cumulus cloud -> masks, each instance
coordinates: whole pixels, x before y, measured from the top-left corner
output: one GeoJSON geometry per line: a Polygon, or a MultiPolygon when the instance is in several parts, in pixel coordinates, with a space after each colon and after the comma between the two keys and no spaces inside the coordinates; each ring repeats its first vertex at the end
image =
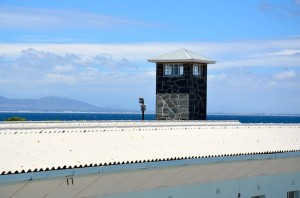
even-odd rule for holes
{"type": "Polygon", "coordinates": [[[120,68],[132,68],[137,67],[125,58],[119,59],[121,60],[114,59],[111,55],[107,54],[98,54],[89,56],[85,55],[81,55],[70,53],[62,54],[58,54],[53,52],[37,50],[32,48],[28,48],[30,49],[25,49],[18,53],[14,53],[13,55],[7,56],[2,54],[2,59],[8,59],[12,66],[19,68],[24,68],[24,67],[28,68],[47,69],[53,69],[59,71],[69,71],[73,70],[75,66],[78,67],[84,67],[107,68],[114,68],[118,66],[120,68]]]}
{"type": "Polygon", "coordinates": [[[135,67],[138,70],[137,66],[133,64],[125,58],[119,60],[114,58],[108,54],[100,54],[93,56],[70,54],[61,55],[46,51],[40,51],[30,48],[31,49],[26,49],[12,55],[0,55],[0,68],[2,71],[0,75],[2,79],[8,78],[18,80],[23,79],[28,81],[32,81],[36,80],[40,83],[73,83],[83,81],[90,81],[105,73],[114,72],[125,72],[135,67]],[[83,77],[85,76],[89,76],[89,78],[83,77]]]}

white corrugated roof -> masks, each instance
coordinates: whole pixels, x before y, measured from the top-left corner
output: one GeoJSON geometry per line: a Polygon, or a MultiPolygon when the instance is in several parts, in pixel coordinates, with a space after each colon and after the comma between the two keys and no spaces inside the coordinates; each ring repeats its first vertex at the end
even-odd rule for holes
{"type": "MultiPolygon", "coordinates": [[[[116,124],[115,126],[91,126],[87,125],[83,127],[55,127],[55,123],[51,128],[45,127],[20,128],[10,127],[0,129],[0,174],[45,170],[52,170],[64,168],[72,168],[88,166],[99,166],[107,164],[130,163],[163,160],[172,160],[188,158],[195,158],[221,156],[287,152],[300,150],[300,125],[246,125],[235,123],[220,125],[216,123],[207,125],[194,122],[189,122],[194,125],[186,125],[187,122],[179,122],[170,126],[168,121],[165,126],[162,122],[158,122],[162,125],[155,125],[153,121],[141,126],[141,122],[132,122],[128,125],[116,124]],[[136,124],[140,126],[133,126],[136,124]]],[[[100,122],[104,125],[107,122],[100,122]]]]}
{"type": "Polygon", "coordinates": [[[43,122],[37,121],[15,122],[0,122],[0,129],[14,129],[18,128],[22,129],[29,128],[33,129],[34,128],[48,128],[46,129],[55,128],[65,128],[98,127],[130,127],[139,126],[137,127],[146,126],[185,126],[206,125],[204,126],[211,125],[225,125],[240,124],[240,122],[235,120],[224,121],[204,120],[195,120],[183,121],[177,120],[175,121],[169,120],[167,121],[58,121],[51,121],[43,122]]]}
{"type": "Polygon", "coordinates": [[[202,63],[213,64],[217,62],[209,59],[208,58],[196,53],[183,48],[169,53],[150,59],[147,60],[150,62],[187,62],[202,63]]]}

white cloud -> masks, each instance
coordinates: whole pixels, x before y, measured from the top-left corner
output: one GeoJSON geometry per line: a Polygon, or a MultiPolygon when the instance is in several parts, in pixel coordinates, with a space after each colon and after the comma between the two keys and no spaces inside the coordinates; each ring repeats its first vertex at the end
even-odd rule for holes
{"type": "Polygon", "coordinates": [[[225,71],[219,74],[208,75],[208,80],[211,85],[211,86],[215,86],[220,88],[224,86],[226,87],[226,89],[241,91],[247,90],[264,89],[269,87],[272,82],[269,80],[267,76],[263,75],[259,75],[254,73],[250,71],[246,68],[240,67],[242,68],[237,68],[225,70],[225,71]]]}
{"type": "Polygon", "coordinates": [[[129,73],[144,73],[145,71],[154,72],[155,68],[153,63],[148,63],[147,59],[183,47],[199,53],[218,61],[213,65],[209,65],[209,73],[212,74],[217,71],[227,70],[231,68],[253,68],[257,67],[282,68],[300,67],[300,37],[294,37],[292,38],[285,38],[269,40],[249,41],[198,43],[142,43],[120,44],[0,44],[0,63],[17,69],[16,73],[20,72],[24,75],[27,73],[34,77],[43,76],[49,73],[54,74],[68,73],[76,76],[80,74],[76,79],[83,78],[86,83],[88,79],[106,78],[102,75],[110,75],[111,72],[125,76],[129,73]]]}
{"type": "Polygon", "coordinates": [[[300,65],[300,57],[292,56],[283,56],[277,55],[279,56],[271,56],[251,57],[236,57],[236,59],[228,60],[221,61],[215,65],[211,66],[210,69],[213,70],[233,68],[246,67],[253,67],[251,68],[258,67],[270,67],[268,68],[275,67],[299,67],[300,65]]]}
{"type": "MultiPolygon", "coordinates": [[[[147,59],[152,58],[167,52],[173,51],[179,48],[186,48],[201,54],[217,61],[215,65],[210,66],[211,70],[235,67],[286,67],[298,67],[300,63],[300,58],[299,54],[300,50],[300,37],[293,37],[291,38],[282,38],[266,40],[234,41],[236,42],[193,42],[171,43],[138,43],[120,44],[116,43],[106,44],[23,44],[6,44],[4,43],[0,44],[0,54],[7,56],[11,56],[25,49],[32,48],[36,50],[54,53],[58,55],[63,56],[67,54],[70,54],[81,57],[77,59],[77,62],[84,62],[88,63],[91,56],[95,57],[100,54],[102,56],[97,59],[100,65],[101,62],[116,67],[119,65],[108,64],[110,59],[119,59],[122,65],[126,65],[128,61],[133,62],[138,62],[146,65],[147,59]],[[106,56],[104,60],[101,59],[106,56]]],[[[73,59],[75,63],[75,57],[73,59]]]]}
{"type": "Polygon", "coordinates": [[[65,75],[63,74],[57,74],[53,73],[55,74],[46,74],[44,77],[48,83],[62,84],[67,83],[72,84],[76,81],[74,77],[65,75]]]}
{"type": "MultiPolygon", "coordinates": [[[[12,55],[0,54],[0,78],[3,79],[12,80],[17,84],[21,83],[30,84],[36,83],[41,84],[58,84],[67,83],[71,84],[90,83],[104,79],[104,76],[108,76],[112,73],[126,73],[134,68],[139,72],[139,68],[124,58],[116,59],[108,54],[102,54],[87,56],[88,55],[64,54],[64,55],[46,51],[40,51],[30,48],[31,49],[26,49],[12,55]]],[[[5,80],[1,82],[5,84],[5,80]]]]}
{"type": "Polygon", "coordinates": [[[133,109],[138,106],[135,102],[139,96],[143,96],[149,102],[147,105],[150,111],[154,109],[154,99],[148,99],[153,97],[155,82],[154,69],[143,68],[133,64],[124,57],[112,57],[109,53],[99,54],[84,55],[69,53],[57,53],[38,50],[32,48],[19,51],[18,53],[6,54],[0,54],[0,91],[2,96],[14,98],[30,98],[37,95],[53,95],[78,99],[100,106],[109,106],[115,103],[116,98],[122,98],[122,102],[117,105],[124,105],[124,109],[133,109]]]}
{"type": "Polygon", "coordinates": [[[126,59],[122,58],[114,57],[108,54],[103,54],[99,53],[97,54],[85,55],[70,53],[64,53],[66,54],[53,52],[46,50],[37,50],[32,48],[24,49],[18,52],[13,53],[9,54],[0,54],[0,61],[9,63],[12,66],[19,68],[26,68],[47,69],[52,68],[57,71],[66,70],[70,71],[74,69],[75,66],[79,67],[90,67],[113,68],[118,67],[118,69],[123,68],[127,69],[128,68],[133,68],[137,67],[126,59]]]}
{"type": "Polygon", "coordinates": [[[292,70],[282,69],[280,72],[268,74],[264,74],[252,72],[249,68],[245,68],[241,67],[242,68],[234,68],[226,70],[218,74],[213,74],[208,76],[209,83],[213,86],[225,86],[230,89],[242,91],[245,90],[264,90],[273,89],[273,90],[281,88],[292,88],[300,87],[300,77],[297,72],[292,70]]]}
{"type": "Polygon", "coordinates": [[[271,74],[261,74],[249,71],[249,68],[236,68],[230,69],[217,74],[209,75],[208,78],[208,112],[254,113],[299,113],[300,103],[300,93],[299,89],[300,85],[300,77],[296,71],[283,69],[282,71],[271,74]]]}
{"type": "Polygon", "coordinates": [[[57,65],[53,67],[53,70],[56,72],[69,72],[74,71],[74,67],[71,65],[57,65]]]}
{"type": "Polygon", "coordinates": [[[112,16],[86,12],[75,12],[63,10],[21,7],[5,6],[1,5],[0,8],[0,29],[9,28],[36,29],[41,30],[45,29],[47,30],[55,28],[95,28],[105,28],[116,27],[126,25],[136,25],[149,26],[150,24],[141,21],[112,16]]]}
{"type": "Polygon", "coordinates": [[[287,70],[288,71],[283,71],[274,75],[274,79],[277,80],[285,80],[292,79],[296,77],[296,73],[295,71],[291,71],[287,70]]]}
{"type": "Polygon", "coordinates": [[[300,77],[299,73],[300,59],[299,53],[300,49],[300,37],[256,41],[248,41],[200,43],[142,43],[118,44],[0,44],[0,92],[6,97],[28,97],[38,95],[55,95],[83,100],[99,106],[116,105],[116,103],[132,109],[138,106],[135,99],[141,96],[146,98],[149,109],[154,110],[155,102],[155,64],[146,62],[148,59],[183,47],[217,60],[217,64],[209,65],[208,74],[208,80],[209,112],[218,109],[229,112],[236,110],[240,112],[292,112],[298,105],[296,101],[300,101],[300,77]],[[281,104],[289,107],[285,110],[281,104]],[[118,101],[121,97],[123,102],[118,101]],[[271,106],[277,103],[276,107],[271,106]]]}
{"type": "Polygon", "coordinates": [[[273,55],[277,56],[275,55],[281,55],[294,56],[292,55],[296,56],[300,56],[300,50],[282,50],[278,52],[268,53],[264,54],[267,55],[275,56],[273,55]]]}

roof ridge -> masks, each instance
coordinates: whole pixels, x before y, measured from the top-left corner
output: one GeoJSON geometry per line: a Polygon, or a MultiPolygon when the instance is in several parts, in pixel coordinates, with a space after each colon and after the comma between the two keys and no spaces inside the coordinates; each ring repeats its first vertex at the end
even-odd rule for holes
{"type": "Polygon", "coordinates": [[[189,51],[184,48],[182,48],[182,50],[186,56],[190,59],[193,59],[191,55],[190,56],[189,51]]]}

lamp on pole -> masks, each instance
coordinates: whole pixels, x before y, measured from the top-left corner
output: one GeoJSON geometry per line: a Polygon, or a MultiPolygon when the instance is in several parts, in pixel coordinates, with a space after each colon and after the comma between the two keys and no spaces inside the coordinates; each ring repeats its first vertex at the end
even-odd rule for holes
{"type": "Polygon", "coordinates": [[[142,120],[144,120],[144,112],[146,109],[146,105],[144,103],[144,99],[143,98],[139,98],[139,102],[141,106],[142,116],[142,120]]]}

